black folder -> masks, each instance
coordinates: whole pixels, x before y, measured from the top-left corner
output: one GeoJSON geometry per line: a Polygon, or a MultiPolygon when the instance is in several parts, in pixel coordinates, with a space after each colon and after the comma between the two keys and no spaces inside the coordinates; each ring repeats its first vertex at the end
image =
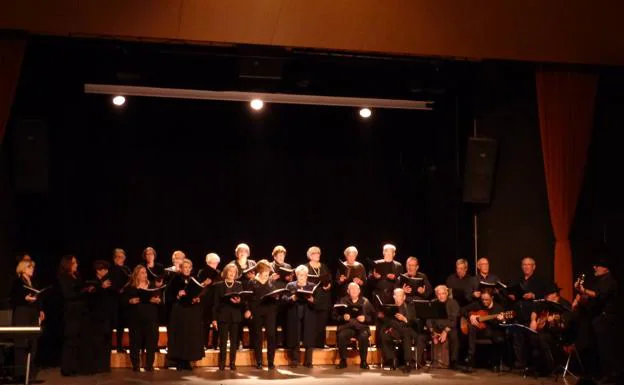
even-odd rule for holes
{"type": "Polygon", "coordinates": [[[363,307],[361,306],[345,304],[338,303],[333,306],[334,311],[339,315],[342,316],[346,314],[349,314],[351,318],[355,318],[360,315],[362,315],[363,309],[363,307]]]}
{"type": "Polygon", "coordinates": [[[418,299],[412,301],[412,305],[415,307],[416,318],[425,320],[428,319],[444,319],[448,318],[446,307],[446,303],[443,303],[437,300],[422,300],[418,299]]]}
{"type": "Polygon", "coordinates": [[[395,265],[393,261],[388,262],[383,260],[377,260],[379,261],[375,261],[375,265],[374,269],[378,274],[382,275],[382,278],[384,278],[389,274],[395,274],[394,267],[395,265]]]}
{"type": "Polygon", "coordinates": [[[137,289],[139,300],[140,298],[140,303],[147,304],[151,303],[150,301],[152,297],[157,297],[161,296],[162,292],[162,290],[167,286],[161,286],[163,287],[155,288],[141,289],[137,289]]]}

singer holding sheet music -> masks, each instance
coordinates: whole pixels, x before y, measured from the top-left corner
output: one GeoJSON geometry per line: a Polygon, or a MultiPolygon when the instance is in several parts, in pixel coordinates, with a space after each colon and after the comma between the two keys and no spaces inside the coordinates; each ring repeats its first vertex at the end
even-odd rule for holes
{"type": "Polygon", "coordinates": [[[206,266],[197,272],[197,278],[205,287],[205,293],[201,301],[203,309],[203,317],[202,321],[204,333],[203,340],[206,345],[206,348],[211,349],[218,347],[218,333],[216,328],[212,328],[212,322],[215,318],[212,313],[214,305],[214,285],[218,282],[222,280],[221,273],[218,269],[220,258],[216,253],[208,253],[205,258],[206,266]]]}
{"type": "Polygon", "coordinates": [[[433,289],[431,284],[428,279],[427,275],[419,271],[419,262],[416,257],[410,256],[406,261],[406,273],[401,275],[399,278],[399,283],[406,294],[409,302],[413,299],[427,299],[433,294],[433,289]]]}
{"type": "Polygon", "coordinates": [[[337,368],[342,369],[347,368],[347,348],[352,338],[357,339],[360,357],[360,368],[365,369],[369,369],[367,362],[367,356],[369,345],[370,329],[369,325],[373,322],[374,310],[370,302],[365,297],[361,296],[361,292],[360,285],[354,282],[348,283],[347,296],[342,297],[334,307],[333,314],[334,319],[338,325],[336,338],[340,357],[340,362],[337,368]]]}
{"type": "MultiPolygon", "coordinates": [[[[33,280],[35,264],[32,260],[23,260],[18,263],[16,270],[17,277],[13,282],[10,293],[10,299],[13,311],[12,316],[12,326],[38,326],[45,320],[45,315],[41,308],[41,296],[42,292],[36,288],[33,280]]],[[[32,339],[22,338],[14,338],[14,362],[17,364],[14,372],[15,377],[21,380],[25,377],[26,367],[22,365],[26,360],[28,350],[30,350],[32,358],[36,357],[37,347],[37,338],[32,339]]],[[[35,361],[31,358],[31,365],[35,361]]]]}
{"type": "MultiPolygon", "coordinates": [[[[272,274],[271,279],[274,283],[280,287],[285,287],[290,282],[294,280],[294,270],[291,265],[285,262],[286,255],[287,251],[285,247],[281,245],[278,245],[273,248],[272,253],[273,260],[271,263],[272,274]]],[[[278,327],[281,327],[281,338],[277,341],[278,346],[285,346],[285,337],[287,333],[286,330],[288,326],[286,321],[287,317],[287,310],[286,305],[282,302],[278,303],[277,318],[277,323],[278,327]]]]}
{"type": "Polygon", "coordinates": [[[314,294],[315,308],[316,313],[315,317],[316,323],[316,327],[315,348],[324,348],[326,336],[325,330],[329,319],[331,307],[331,273],[327,265],[320,262],[321,250],[318,246],[313,246],[308,249],[307,254],[309,261],[305,266],[307,267],[309,272],[308,279],[311,283],[320,285],[314,294]]]}
{"type": "Polygon", "coordinates": [[[357,248],[353,246],[349,246],[344,251],[345,261],[339,261],[338,270],[336,275],[336,279],[338,286],[338,294],[339,298],[343,297],[348,295],[347,291],[348,285],[352,282],[356,283],[360,288],[361,293],[363,294],[367,282],[366,275],[366,271],[364,265],[355,260],[359,254],[357,248]]]}
{"type": "Polygon", "coordinates": [[[168,358],[176,362],[177,370],[192,370],[191,361],[197,361],[204,357],[204,348],[202,338],[202,308],[200,303],[202,298],[204,285],[191,276],[192,268],[192,262],[188,259],[184,259],[180,266],[180,274],[174,277],[170,283],[171,292],[175,294],[175,300],[172,307],[168,331],[168,358]]]}
{"type": "Polygon", "coordinates": [[[466,306],[476,298],[475,292],[477,291],[477,280],[468,274],[468,261],[464,258],[456,260],[456,271],[447,278],[446,285],[449,289],[453,299],[456,300],[460,307],[466,306]]]}
{"type": "Polygon", "coordinates": [[[243,310],[245,319],[251,318],[251,312],[246,309],[246,304],[242,301],[241,296],[236,294],[243,291],[243,286],[241,282],[235,280],[237,275],[237,268],[234,264],[230,263],[223,268],[222,275],[223,281],[217,282],[214,287],[214,305],[212,313],[214,317],[213,324],[213,328],[217,328],[219,332],[219,353],[218,366],[221,371],[225,369],[228,337],[230,341],[230,351],[229,357],[231,370],[236,370],[236,355],[238,346],[240,325],[243,319],[243,310]]]}
{"type": "Polygon", "coordinates": [[[288,351],[289,366],[294,368],[298,366],[300,357],[300,341],[305,349],[304,367],[312,368],[313,350],[316,342],[315,338],[318,334],[317,328],[315,301],[315,291],[316,285],[308,281],[308,268],[304,265],[300,265],[295,270],[296,280],[290,283],[286,286],[287,292],[283,295],[282,299],[288,306],[287,320],[288,326],[287,331],[286,344],[288,351]]]}
{"type": "Polygon", "coordinates": [[[146,356],[145,371],[153,371],[153,367],[158,338],[158,324],[159,308],[162,301],[162,289],[156,287],[154,283],[149,281],[146,266],[139,265],[134,268],[129,283],[123,294],[125,301],[128,305],[129,336],[130,338],[130,355],[133,371],[138,372],[140,369],[140,353],[142,348],[145,348],[146,356]]]}
{"type": "Polygon", "coordinates": [[[416,338],[416,334],[413,328],[416,319],[416,315],[413,307],[408,305],[405,301],[406,297],[405,293],[402,289],[398,288],[393,291],[393,304],[387,306],[382,304],[382,324],[381,341],[385,366],[389,366],[396,369],[395,359],[396,355],[395,348],[395,343],[401,346],[402,357],[404,361],[403,371],[409,373],[412,368],[411,364],[412,360],[412,347],[414,338],[416,338]]]}
{"type": "Polygon", "coordinates": [[[161,287],[164,283],[164,277],[165,271],[163,265],[155,261],[157,256],[155,249],[151,247],[148,247],[143,250],[142,255],[143,260],[141,263],[146,267],[148,274],[148,278],[150,282],[154,283],[155,287],[161,287]]]}
{"type": "Polygon", "coordinates": [[[114,309],[117,305],[117,298],[112,289],[112,283],[109,273],[110,265],[107,261],[101,260],[96,260],[93,264],[93,269],[95,274],[94,285],[95,289],[89,297],[89,306],[91,318],[91,333],[94,358],[94,373],[110,372],[110,360],[112,329],[112,325],[114,309]]]}
{"type": "Polygon", "coordinates": [[[125,263],[126,259],[126,254],[124,250],[119,248],[113,249],[113,263],[110,267],[111,288],[116,298],[117,306],[114,307],[112,313],[112,327],[116,329],[116,348],[118,353],[122,353],[124,352],[122,344],[124,329],[127,324],[127,303],[123,299],[122,293],[129,281],[132,271],[125,263]]]}
{"type": "Polygon", "coordinates": [[[58,279],[64,304],[63,318],[64,322],[64,338],[60,369],[63,376],[71,376],[79,374],[91,374],[93,370],[93,350],[91,342],[90,314],[87,301],[88,295],[95,290],[95,285],[84,282],[78,272],[78,259],[72,255],[64,255],[60,262],[58,279]]]}
{"type": "MultiPolygon", "coordinates": [[[[250,247],[245,243],[239,243],[235,249],[235,261],[229,262],[237,267],[237,273],[236,280],[241,281],[244,290],[249,290],[249,282],[254,279],[256,273],[255,271],[256,261],[249,258],[250,254],[250,247]]],[[[243,319],[239,326],[239,333],[241,346],[243,342],[243,328],[247,325],[249,332],[249,346],[254,347],[256,337],[250,320],[246,319],[243,319]]]]}
{"type": "Polygon", "coordinates": [[[257,369],[262,369],[262,328],[264,327],[267,340],[267,352],[268,368],[271,370],[275,368],[274,361],[276,346],[276,319],[278,306],[281,296],[286,290],[282,288],[270,280],[271,267],[267,260],[260,260],[256,266],[256,278],[250,282],[250,288],[253,292],[249,305],[252,317],[251,322],[256,337],[254,349],[257,369]]]}

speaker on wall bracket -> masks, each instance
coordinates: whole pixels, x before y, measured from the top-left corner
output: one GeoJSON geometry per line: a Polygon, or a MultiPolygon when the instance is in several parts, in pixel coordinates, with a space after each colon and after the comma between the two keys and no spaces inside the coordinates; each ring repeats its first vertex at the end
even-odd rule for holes
{"type": "Polygon", "coordinates": [[[463,195],[463,202],[467,203],[482,204],[490,204],[492,197],[495,171],[497,160],[498,144],[496,139],[481,137],[469,137],[466,150],[466,158],[464,172],[463,195]]]}

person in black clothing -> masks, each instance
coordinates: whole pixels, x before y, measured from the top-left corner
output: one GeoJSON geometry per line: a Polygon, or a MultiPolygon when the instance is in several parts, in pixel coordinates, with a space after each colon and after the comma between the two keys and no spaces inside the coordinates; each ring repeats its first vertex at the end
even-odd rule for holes
{"type": "Polygon", "coordinates": [[[197,273],[197,279],[206,287],[204,295],[201,302],[203,307],[203,319],[202,321],[204,333],[203,340],[207,349],[215,349],[218,345],[218,333],[216,329],[212,328],[212,320],[215,318],[212,313],[214,305],[214,285],[221,280],[220,271],[217,269],[220,262],[220,257],[215,253],[210,253],[206,255],[206,266],[197,273]]]}
{"type": "Polygon", "coordinates": [[[130,277],[132,273],[131,269],[125,265],[126,255],[125,250],[117,248],[113,252],[113,263],[110,267],[109,273],[111,282],[111,289],[115,297],[117,305],[112,308],[112,327],[116,329],[116,348],[118,353],[123,353],[123,338],[124,330],[127,324],[127,304],[122,295],[124,289],[129,282],[130,277]]]}
{"type": "Polygon", "coordinates": [[[573,318],[572,307],[571,303],[560,296],[560,288],[555,284],[551,284],[544,290],[545,296],[542,301],[537,302],[531,315],[530,328],[538,333],[531,334],[530,338],[532,349],[532,366],[539,366],[539,372],[545,375],[549,375],[555,368],[555,357],[558,353],[556,347],[559,341],[564,341],[571,342],[571,338],[565,338],[573,328],[572,322],[573,318]],[[557,304],[556,309],[561,311],[552,311],[549,307],[556,308],[551,304],[557,304]]]}
{"type": "MultiPolygon", "coordinates": [[[[528,257],[524,257],[521,262],[521,266],[523,273],[523,277],[514,285],[510,285],[510,287],[517,286],[521,288],[522,296],[516,299],[516,294],[508,294],[507,296],[512,302],[511,307],[516,313],[516,322],[525,326],[529,326],[531,315],[534,309],[534,299],[544,298],[544,291],[546,287],[546,283],[535,275],[536,266],[535,259],[528,257]]],[[[518,328],[513,331],[512,337],[515,360],[514,367],[518,369],[526,370],[528,348],[530,340],[524,329],[518,328]]]]}
{"type": "Polygon", "coordinates": [[[504,344],[505,340],[504,335],[504,331],[500,329],[499,324],[505,321],[503,314],[505,309],[499,304],[494,301],[493,294],[490,289],[485,289],[480,295],[480,301],[471,303],[461,310],[463,316],[469,321],[468,340],[468,355],[466,359],[466,365],[469,372],[474,365],[474,360],[476,348],[476,339],[489,339],[493,345],[493,350],[490,359],[491,367],[497,370],[501,369],[498,366],[502,357],[504,344]],[[498,315],[493,319],[484,321],[485,328],[481,330],[479,316],[471,313],[479,311],[483,311],[488,315],[498,315]]]}
{"type": "Polygon", "coordinates": [[[341,265],[336,274],[336,279],[338,286],[338,293],[339,299],[348,295],[347,290],[350,283],[353,282],[357,284],[360,288],[360,292],[363,293],[366,288],[366,270],[363,264],[359,263],[356,259],[358,255],[358,251],[356,247],[350,246],[344,250],[345,262],[339,261],[341,265]]]}
{"type": "Polygon", "coordinates": [[[314,291],[315,285],[308,281],[308,268],[304,265],[300,265],[295,270],[296,280],[289,283],[285,288],[289,291],[283,295],[282,301],[288,305],[287,320],[288,328],[287,326],[286,344],[288,351],[289,366],[294,368],[298,366],[299,362],[300,345],[301,341],[305,350],[304,367],[312,368],[313,351],[316,341],[315,339],[318,334],[317,329],[315,298],[314,293],[308,294],[297,294],[301,291],[310,292],[314,291]]]}
{"type": "Polygon", "coordinates": [[[231,293],[238,293],[243,290],[243,286],[241,282],[235,280],[237,273],[237,269],[235,265],[230,263],[224,267],[222,273],[223,281],[217,282],[214,286],[214,305],[212,313],[214,317],[213,323],[213,327],[219,331],[219,370],[225,370],[228,335],[230,340],[230,370],[236,370],[236,358],[239,336],[239,326],[243,319],[243,310],[245,319],[251,318],[251,313],[246,307],[240,296],[232,296],[231,293]]]}
{"type": "Polygon", "coordinates": [[[591,320],[592,330],[596,340],[597,351],[601,368],[601,383],[616,383],[620,375],[620,371],[618,363],[616,346],[618,341],[618,315],[617,311],[618,299],[618,285],[616,280],[610,270],[610,261],[604,257],[597,260],[593,265],[594,273],[596,280],[591,288],[585,288],[583,284],[577,284],[576,288],[581,296],[586,298],[589,304],[591,320]]]}
{"type": "MultiPolygon", "coordinates": [[[[254,279],[256,273],[254,269],[256,261],[249,259],[250,253],[250,249],[248,245],[244,243],[238,244],[235,249],[235,259],[230,263],[237,267],[237,271],[236,280],[238,280],[242,283],[244,291],[249,289],[249,282],[254,279]]],[[[255,339],[256,337],[251,324],[251,320],[244,318],[239,325],[239,337],[240,335],[239,343],[243,345],[243,330],[246,325],[249,332],[249,343],[250,347],[255,346],[255,339]]]]}
{"type": "Polygon", "coordinates": [[[419,262],[416,257],[410,256],[406,261],[406,272],[404,275],[410,278],[418,278],[422,279],[422,286],[418,287],[414,292],[411,286],[403,283],[402,287],[407,296],[408,302],[411,302],[412,299],[420,299],[422,300],[430,298],[433,292],[432,285],[428,279],[427,275],[419,271],[419,262]]]}
{"type": "MultiPolygon", "coordinates": [[[[11,288],[10,297],[13,313],[12,314],[12,326],[39,326],[45,320],[45,315],[41,308],[41,303],[36,286],[33,282],[35,263],[31,260],[21,260],[16,267],[16,271],[17,277],[13,283],[11,288]]],[[[31,365],[34,364],[37,351],[37,339],[14,338],[14,361],[16,365],[14,373],[15,377],[21,381],[25,376],[25,363],[28,350],[31,352],[31,365]]]]}
{"type": "Polygon", "coordinates": [[[143,262],[142,260],[141,264],[146,268],[148,275],[149,282],[154,284],[155,287],[160,287],[164,285],[165,270],[163,265],[155,261],[157,257],[157,254],[154,248],[148,247],[143,250],[142,255],[143,262]]]}
{"type": "Polygon", "coordinates": [[[453,299],[458,303],[460,307],[464,307],[473,301],[476,297],[475,293],[477,290],[477,280],[468,274],[468,261],[465,259],[458,259],[456,262],[456,272],[448,277],[446,281],[446,285],[450,290],[453,299]]]}
{"type": "Polygon", "coordinates": [[[275,368],[274,361],[276,346],[276,335],[277,331],[276,320],[278,305],[281,297],[280,292],[270,295],[280,287],[270,280],[271,267],[267,260],[260,260],[257,265],[255,279],[250,282],[250,289],[254,292],[249,305],[252,317],[252,325],[256,337],[254,349],[257,369],[262,369],[262,329],[264,326],[267,340],[267,350],[268,368],[271,370],[275,368]]]}
{"type": "Polygon", "coordinates": [[[95,285],[85,283],[78,273],[78,261],[74,255],[66,255],[61,258],[59,273],[59,283],[64,303],[63,317],[64,321],[64,338],[60,369],[63,376],[68,376],[80,374],[93,374],[93,345],[91,339],[92,334],[88,304],[88,294],[95,291],[95,285]]]}
{"type": "Polygon", "coordinates": [[[305,266],[308,268],[309,273],[308,280],[315,284],[321,284],[314,294],[314,301],[316,314],[315,317],[316,323],[315,332],[316,330],[315,345],[316,348],[325,348],[326,328],[329,319],[332,302],[331,297],[331,273],[328,267],[320,262],[321,251],[319,247],[313,246],[308,249],[307,254],[309,261],[305,266]]]}
{"type": "MultiPolygon", "coordinates": [[[[295,278],[294,271],[290,274],[280,273],[280,268],[291,270],[293,270],[292,266],[284,261],[285,259],[287,251],[283,245],[276,245],[272,251],[273,260],[271,263],[271,281],[279,287],[284,287],[295,278]]],[[[285,346],[286,331],[287,325],[286,321],[287,311],[286,305],[281,300],[278,304],[277,317],[277,325],[281,330],[281,334],[278,334],[277,339],[277,345],[283,347],[285,346]]]]}
{"type": "Polygon", "coordinates": [[[93,263],[95,274],[95,290],[89,296],[89,304],[91,319],[91,336],[93,345],[94,365],[94,372],[98,373],[110,371],[110,362],[112,330],[112,316],[117,304],[117,299],[112,289],[112,283],[109,274],[108,275],[110,266],[108,262],[103,260],[98,260],[93,263]]]}
{"type": "Polygon", "coordinates": [[[337,330],[336,337],[340,358],[340,362],[336,368],[343,369],[347,367],[347,348],[352,338],[357,339],[360,357],[360,368],[365,369],[369,369],[367,362],[367,356],[369,345],[370,329],[369,325],[373,322],[374,310],[370,302],[366,298],[361,296],[361,287],[355,281],[348,284],[347,295],[343,297],[339,300],[338,305],[345,305],[348,310],[344,312],[339,312],[340,307],[334,307],[333,317],[338,325],[337,330]]]}
{"type": "Polygon", "coordinates": [[[431,334],[433,344],[444,344],[447,340],[449,344],[450,360],[450,369],[456,369],[459,355],[459,340],[457,328],[459,313],[460,315],[460,307],[458,303],[455,299],[449,297],[450,289],[444,285],[439,285],[433,290],[438,301],[446,304],[447,318],[443,319],[431,319],[427,320],[427,327],[431,334]]]}
{"type": "Polygon", "coordinates": [[[199,337],[203,335],[202,326],[202,307],[200,304],[203,290],[199,291],[196,295],[186,291],[188,286],[198,285],[191,276],[192,268],[192,262],[188,259],[184,259],[180,266],[180,274],[173,278],[170,284],[171,290],[176,296],[172,306],[170,321],[168,328],[168,358],[176,362],[176,366],[178,370],[192,370],[191,361],[196,361],[204,358],[203,341],[199,337]]]}
{"type": "Polygon", "coordinates": [[[376,341],[381,341],[382,320],[379,316],[381,315],[380,301],[375,299],[378,298],[384,303],[389,303],[393,302],[393,295],[394,289],[398,287],[398,277],[404,272],[402,264],[394,259],[396,255],[396,247],[391,244],[385,244],[382,249],[383,259],[375,260],[375,266],[391,265],[387,271],[378,272],[376,267],[374,267],[369,276],[368,282],[370,286],[371,300],[377,312],[376,323],[376,341]]]}
{"type": "Polygon", "coordinates": [[[398,308],[393,317],[382,312],[382,323],[381,342],[384,360],[394,368],[395,354],[395,343],[399,342],[402,347],[402,357],[405,363],[403,371],[407,373],[411,372],[412,352],[413,339],[417,337],[413,328],[416,318],[414,308],[405,302],[406,296],[402,288],[396,288],[393,295],[394,303],[398,308]]]}
{"type": "Polygon", "coordinates": [[[153,371],[153,367],[158,338],[158,324],[159,308],[162,301],[162,290],[158,290],[153,282],[149,282],[149,274],[144,265],[139,265],[134,268],[129,284],[124,291],[123,296],[124,300],[128,305],[128,313],[130,345],[130,355],[133,371],[138,372],[140,369],[140,351],[145,348],[146,356],[145,371],[153,371]]]}
{"type": "Polygon", "coordinates": [[[396,247],[390,243],[383,246],[383,259],[374,261],[377,264],[392,263],[390,271],[383,275],[374,268],[369,277],[369,281],[372,286],[372,292],[373,296],[378,295],[384,302],[384,303],[392,301],[394,289],[397,288],[398,283],[397,278],[404,272],[402,264],[399,262],[394,260],[396,253],[396,247]]]}

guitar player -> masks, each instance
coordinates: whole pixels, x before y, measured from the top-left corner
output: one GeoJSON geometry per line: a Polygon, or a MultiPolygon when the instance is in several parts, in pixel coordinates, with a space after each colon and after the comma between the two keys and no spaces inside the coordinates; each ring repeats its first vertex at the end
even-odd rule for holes
{"type": "Polygon", "coordinates": [[[476,343],[476,339],[491,339],[493,346],[490,358],[491,367],[495,370],[499,370],[498,364],[502,355],[505,340],[504,336],[504,332],[499,326],[500,323],[505,322],[504,315],[504,308],[493,300],[493,292],[489,289],[485,289],[481,294],[479,301],[471,303],[462,309],[462,316],[466,318],[469,322],[468,337],[468,354],[466,358],[466,370],[471,371],[474,364],[474,358],[476,343]],[[477,312],[489,315],[497,315],[497,317],[484,322],[480,322],[477,312]]]}

